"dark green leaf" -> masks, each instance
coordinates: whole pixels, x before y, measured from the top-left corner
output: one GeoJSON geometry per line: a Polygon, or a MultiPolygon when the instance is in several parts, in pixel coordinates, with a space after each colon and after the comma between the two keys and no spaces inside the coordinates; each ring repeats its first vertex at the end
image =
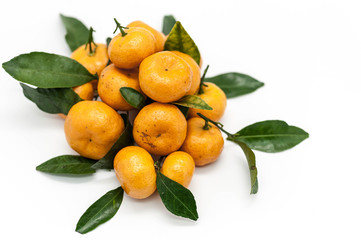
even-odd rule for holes
{"type": "Polygon", "coordinates": [[[184,187],[180,184],[170,179],[161,173],[157,171],[157,179],[156,181],[157,189],[164,204],[167,209],[172,213],[178,216],[180,216],[194,220],[198,219],[197,207],[192,193],[188,189],[184,187]]]}
{"type": "Polygon", "coordinates": [[[187,118],[189,110],[189,107],[182,106],[178,105],[180,106],[177,106],[180,111],[182,112],[185,117],[186,118],[187,118]]]}
{"type": "Polygon", "coordinates": [[[20,83],[23,90],[24,95],[31,101],[35,103],[38,107],[40,109],[45,112],[53,114],[58,113],[62,113],[66,115],[68,114],[68,112],[73,105],[82,100],[71,88],[32,88],[24,84],[20,83]]]}
{"type": "Polygon", "coordinates": [[[106,43],[107,47],[108,47],[112,39],[113,38],[108,37],[107,39],[106,37],[106,43]]]}
{"type": "Polygon", "coordinates": [[[166,15],[165,17],[164,15],[163,22],[163,27],[162,32],[166,35],[168,35],[172,29],[176,22],[176,20],[173,15],[166,15]]]}
{"type": "Polygon", "coordinates": [[[239,96],[250,93],[263,86],[265,84],[249,76],[244,74],[233,72],[230,73],[227,73],[219,75],[214,77],[208,78],[205,79],[205,82],[210,82],[214,83],[222,89],[225,93],[227,97],[227,98],[231,98],[239,96]]]}
{"type": "Polygon", "coordinates": [[[119,187],[115,189],[108,192],[90,206],[81,217],[78,222],[76,227],[76,231],[82,234],[84,234],[96,228],[96,227],[109,220],[116,214],[122,202],[124,193],[123,188],[119,187]]]}
{"type": "Polygon", "coordinates": [[[211,108],[203,99],[198,96],[194,95],[186,95],[177,101],[172,103],[174,104],[187,107],[198,109],[211,110],[212,110],[212,106],[211,108]]]}
{"type": "Polygon", "coordinates": [[[119,89],[121,90],[120,91],[122,95],[122,96],[128,104],[135,108],[140,109],[144,106],[146,98],[139,92],[136,90],[132,88],[128,87],[123,87],[119,89]]]}
{"type": "Polygon", "coordinates": [[[47,161],[36,167],[36,170],[43,172],[57,174],[68,174],[72,175],[83,174],[90,174],[95,173],[95,170],[91,167],[95,162],[96,161],[90,159],[79,156],[69,155],[63,155],[51,159],[47,161]]]}
{"type": "Polygon", "coordinates": [[[197,46],[192,39],[188,34],[179,21],[176,22],[176,23],[169,34],[164,46],[164,50],[173,51],[179,51],[187,54],[193,58],[199,65],[200,61],[200,53],[197,46]]]}
{"type": "Polygon", "coordinates": [[[251,190],[250,194],[256,194],[258,191],[258,187],[257,170],[256,166],[255,155],[253,151],[245,144],[236,140],[234,140],[231,138],[227,138],[227,140],[233,141],[241,147],[246,157],[248,164],[250,172],[251,184],[251,190]]]}
{"type": "MultiPolygon", "coordinates": [[[[96,162],[92,167],[92,168],[97,169],[114,169],[113,164],[115,155],[123,148],[132,144],[133,143],[132,132],[132,127],[127,117],[125,123],[126,125],[124,131],[116,142],[112,147],[108,153],[101,159],[96,162]]],[[[126,114],[121,114],[124,115],[126,114]]]]}
{"type": "Polygon", "coordinates": [[[78,62],[70,58],[58,55],[41,52],[32,52],[32,53],[20,55],[1,65],[9,75],[19,81],[43,88],[62,88],[73,87],[81,85],[95,79],[95,76],[91,74],[78,62]]]}
{"type": "Polygon", "coordinates": [[[74,18],[65,16],[61,14],[60,15],[60,16],[65,27],[67,32],[65,36],[66,41],[68,45],[71,50],[72,51],[76,50],[79,47],[87,42],[89,34],[89,30],[83,23],[78,20],[74,18]]]}
{"type": "Polygon", "coordinates": [[[278,120],[270,120],[253,124],[246,127],[241,130],[234,135],[234,139],[238,141],[242,142],[252,149],[261,151],[266,152],[278,152],[286,150],[291,148],[298,144],[304,140],[309,137],[309,134],[303,130],[297,127],[293,126],[289,126],[286,122],[278,120]]]}

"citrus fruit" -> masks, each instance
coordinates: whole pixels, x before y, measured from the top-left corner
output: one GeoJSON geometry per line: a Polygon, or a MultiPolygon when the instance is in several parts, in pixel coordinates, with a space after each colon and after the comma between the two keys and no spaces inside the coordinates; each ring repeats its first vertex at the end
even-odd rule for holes
{"type": "Polygon", "coordinates": [[[154,54],[144,59],[139,68],[139,81],[141,89],[147,96],[156,101],[164,103],[167,103],[178,100],[188,92],[192,83],[192,70],[185,60],[173,53],[168,51],[162,51],[154,54]]]}
{"type": "Polygon", "coordinates": [[[193,58],[186,54],[178,51],[171,51],[174,53],[178,56],[182,58],[187,62],[190,67],[192,71],[192,81],[191,86],[189,90],[186,94],[187,95],[193,95],[197,93],[200,85],[201,76],[200,69],[199,65],[197,64],[193,58]]]}
{"type": "Polygon", "coordinates": [[[163,51],[164,47],[164,44],[166,39],[165,35],[161,32],[160,32],[143,22],[138,20],[139,21],[134,21],[127,25],[127,27],[139,27],[144,28],[151,32],[154,35],[156,42],[155,52],[163,51]]]}
{"type": "MultiPolygon", "coordinates": [[[[96,44],[92,43],[92,50],[96,51],[94,53],[90,53],[90,48],[88,44],[85,48],[85,44],[79,47],[71,54],[71,58],[75,60],[81,64],[92,74],[97,74],[98,76],[102,73],[101,72],[105,67],[108,63],[109,60],[107,52],[107,46],[104,44],[98,43],[95,47],[95,45],[96,44]]],[[[97,80],[94,80],[91,82],[95,90],[97,87],[97,80]]]]}
{"type": "Polygon", "coordinates": [[[167,156],[163,163],[162,167],[161,168],[161,173],[173,180],[186,187],[190,184],[194,172],[195,164],[193,158],[188,153],[181,151],[176,151],[167,156]]]}
{"type": "Polygon", "coordinates": [[[72,149],[79,153],[81,156],[97,160],[101,159],[111,148],[121,135],[124,129],[124,122],[121,116],[113,109],[104,103],[97,101],[81,101],[74,105],[70,110],[66,118],[64,126],[65,134],[67,141],[72,149]]]}
{"type": "Polygon", "coordinates": [[[104,69],[101,74],[98,83],[98,93],[103,102],[113,108],[117,110],[121,110],[126,111],[133,109],[133,107],[127,103],[121,94],[120,89],[122,87],[130,87],[140,92],[141,90],[139,85],[138,76],[138,70],[128,70],[120,69],[111,64],[104,69]]]}
{"type": "Polygon", "coordinates": [[[89,49],[89,44],[85,49],[85,45],[83,45],[79,47],[71,54],[71,58],[75,60],[81,64],[92,74],[96,74],[96,72],[99,76],[101,72],[107,64],[109,60],[107,52],[107,46],[104,44],[98,43],[95,47],[95,43],[91,43],[92,47],[95,51],[92,55],[89,49]]]}
{"type": "Polygon", "coordinates": [[[179,149],[183,143],[186,136],[187,128],[187,123],[185,118],[181,111],[176,106],[169,104],[164,104],[155,102],[148,105],[141,109],[134,121],[133,130],[133,136],[136,143],[152,154],[159,155],[167,155],[179,149]]]}
{"type": "Polygon", "coordinates": [[[151,195],[155,191],[156,187],[156,174],[153,160],[151,156],[147,151],[140,147],[136,146],[129,146],[124,148],[118,152],[114,159],[114,168],[116,176],[125,192],[133,198],[139,199],[143,199],[151,195]]]}
{"type": "Polygon", "coordinates": [[[139,66],[144,59],[149,56],[155,52],[156,40],[153,34],[149,31],[143,28],[137,27],[131,27],[125,30],[126,34],[124,37],[122,33],[120,33],[113,38],[110,43],[108,49],[109,58],[114,65],[120,68],[127,69],[131,69],[139,66]]]}
{"type": "Polygon", "coordinates": [[[204,129],[205,124],[205,120],[199,117],[195,117],[191,118],[187,121],[187,135],[185,140],[181,148],[181,150],[186,152],[192,156],[197,167],[198,166],[202,166],[213,162],[217,160],[223,149],[224,141],[221,133],[219,129],[211,123],[208,130],[204,129]]]}
{"type": "Polygon", "coordinates": [[[201,98],[214,110],[203,110],[190,108],[189,111],[188,116],[191,117],[197,117],[198,112],[202,114],[210,119],[214,121],[219,121],[223,115],[225,111],[227,103],[227,99],[225,94],[218,86],[213,83],[207,82],[205,82],[203,88],[204,93],[197,95],[201,98]]]}
{"type": "Polygon", "coordinates": [[[81,99],[86,100],[92,100],[94,96],[94,90],[93,86],[91,82],[89,82],[82,85],[75,87],[73,87],[74,92],[78,94],[81,99]]]}

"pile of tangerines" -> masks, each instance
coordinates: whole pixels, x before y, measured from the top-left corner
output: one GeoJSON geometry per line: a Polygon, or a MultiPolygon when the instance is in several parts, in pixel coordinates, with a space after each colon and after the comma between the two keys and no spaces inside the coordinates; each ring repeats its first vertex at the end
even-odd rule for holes
{"type": "Polygon", "coordinates": [[[118,22],[117,27],[121,32],[111,40],[108,46],[104,44],[91,42],[81,46],[72,53],[71,57],[84,66],[90,73],[98,75],[100,79],[72,88],[83,100],[73,106],[65,118],[65,134],[70,147],[84,157],[96,160],[103,158],[119,138],[127,125],[117,111],[138,111],[124,99],[119,89],[123,87],[133,88],[150,101],[136,114],[133,125],[133,137],[136,144],[122,149],[117,153],[114,159],[114,168],[116,176],[125,192],[130,196],[137,199],[142,199],[151,195],[156,189],[156,167],[167,177],[187,187],[191,180],[196,166],[203,166],[216,161],[223,149],[224,141],[220,130],[196,115],[200,113],[214,121],[218,121],[224,113],[226,106],[226,96],[222,90],[214,84],[201,81],[200,67],[193,58],[184,53],[176,51],[163,51],[166,36],[148,25],[140,21],[136,21],[123,28],[118,22]],[[187,95],[199,95],[213,110],[203,110],[190,108],[186,118],[180,109],[172,103],[187,95]],[[163,159],[160,166],[155,166],[154,160],[159,158],[163,159]],[[93,100],[95,91],[102,101],[93,100]]]}

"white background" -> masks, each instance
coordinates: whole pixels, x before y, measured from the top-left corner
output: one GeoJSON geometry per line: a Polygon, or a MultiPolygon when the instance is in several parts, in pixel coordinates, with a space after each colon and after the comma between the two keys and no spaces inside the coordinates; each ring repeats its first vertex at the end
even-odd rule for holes
{"type": "Polygon", "coordinates": [[[47,175],[35,170],[36,166],[53,157],[64,154],[74,154],[65,141],[62,118],[42,112],[22,95],[20,85],[1,69],[0,120],[1,195],[0,200],[0,239],[204,239],[208,238],[239,239],[360,239],[361,193],[360,123],[361,59],[361,7],[358,1],[305,0],[301,1],[280,0],[276,1],[134,1],[14,1],[2,1],[0,20],[1,27],[0,62],[4,62],[22,53],[41,51],[71,55],[64,39],[65,31],[58,13],[76,17],[96,30],[95,37],[98,42],[104,42],[114,29],[113,16],[124,24],[140,19],[161,30],[162,16],[172,13],[181,22],[200,48],[205,65],[210,64],[208,77],[231,71],[246,73],[265,83],[264,87],[251,94],[229,100],[226,112],[222,121],[229,131],[234,132],[253,122],[271,119],[280,119],[310,132],[310,138],[293,149],[277,154],[256,153],[259,176],[259,194],[249,196],[250,182],[246,160],[241,150],[234,144],[227,142],[219,160],[212,165],[196,169],[190,188],[196,198],[200,219],[196,222],[174,216],[166,211],[157,193],[145,200],[133,200],[126,195],[116,217],[84,236],[74,232],[78,219],[89,206],[106,192],[117,187],[118,183],[113,172],[99,172],[92,176],[72,178],[47,175]]]}

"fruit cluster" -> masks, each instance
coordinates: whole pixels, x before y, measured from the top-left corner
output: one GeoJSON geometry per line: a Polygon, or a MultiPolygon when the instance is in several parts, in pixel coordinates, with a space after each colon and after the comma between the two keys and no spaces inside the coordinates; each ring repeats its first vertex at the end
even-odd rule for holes
{"type": "Polygon", "coordinates": [[[131,198],[143,199],[153,194],[157,189],[166,208],[175,215],[197,220],[198,216],[196,205],[193,195],[187,188],[190,183],[196,166],[204,166],[217,160],[223,149],[224,141],[221,131],[225,134],[228,140],[239,145],[245,154],[249,167],[251,179],[251,194],[257,193],[258,189],[257,171],[254,150],[266,152],[278,152],[290,149],[308,137],[308,132],[279,120],[262,121],[248,126],[233,134],[227,132],[219,122],[226,109],[227,99],[253,92],[264,84],[249,76],[239,73],[227,73],[211,78],[205,78],[209,65],[201,76],[202,59],[197,46],[180,23],[175,20],[173,16],[164,16],[163,33],[140,21],[135,21],[124,27],[115,19],[117,35],[107,39],[107,44],[97,43],[93,40],[93,27],[88,28],[77,19],[60,15],[67,30],[66,40],[72,52],[71,58],[48,53],[36,52],[20,55],[1,65],[9,74],[21,82],[24,95],[42,110],[65,118],[64,129],[67,142],[80,156],[64,155],[51,159],[38,166],[37,170],[54,174],[92,174],[98,169],[114,169],[115,174],[120,183],[120,187],[108,192],[87,209],[79,220],[76,231],[86,233],[114,216],[121,204],[124,190],[131,198]],[[39,87],[35,89],[23,83],[39,87]]]}
{"type": "Polygon", "coordinates": [[[160,172],[169,178],[187,187],[191,180],[195,165],[202,166],[213,162],[218,158],[222,151],[224,143],[220,130],[214,126],[208,124],[196,114],[200,112],[212,120],[218,121],[224,113],[227,99],[225,93],[213,83],[201,82],[201,76],[200,67],[192,57],[179,51],[164,51],[165,35],[146,24],[140,21],[133,22],[124,27],[115,20],[120,33],[111,40],[107,49],[105,44],[90,42],[79,47],[72,53],[71,57],[83,65],[90,73],[99,75],[99,81],[95,80],[76,87],[73,90],[84,100],[75,104],[70,110],[65,120],[65,135],[70,146],[83,157],[98,160],[104,157],[119,138],[125,128],[125,123],[117,111],[130,111],[136,109],[126,101],[119,89],[125,87],[133,89],[142,94],[145,99],[149,98],[149,104],[143,107],[136,116],[133,125],[133,138],[137,146],[126,147],[119,151],[114,160],[114,170],[124,191],[133,198],[141,199],[150,196],[156,189],[156,167],[160,167],[160,172]],[[188,114],[188,122],[179,108],[172,104],[186,95],[196,95],[213,109],[211,110],[202,110],[190,107],[188,114]],[[155,165],[151,155],[156,156],[168,156],[159,165],[155,165]],[[92,101],[94,87],[102,101],[92,101]],[[198,94],[200,88],[202,93],[198,94]]]}

